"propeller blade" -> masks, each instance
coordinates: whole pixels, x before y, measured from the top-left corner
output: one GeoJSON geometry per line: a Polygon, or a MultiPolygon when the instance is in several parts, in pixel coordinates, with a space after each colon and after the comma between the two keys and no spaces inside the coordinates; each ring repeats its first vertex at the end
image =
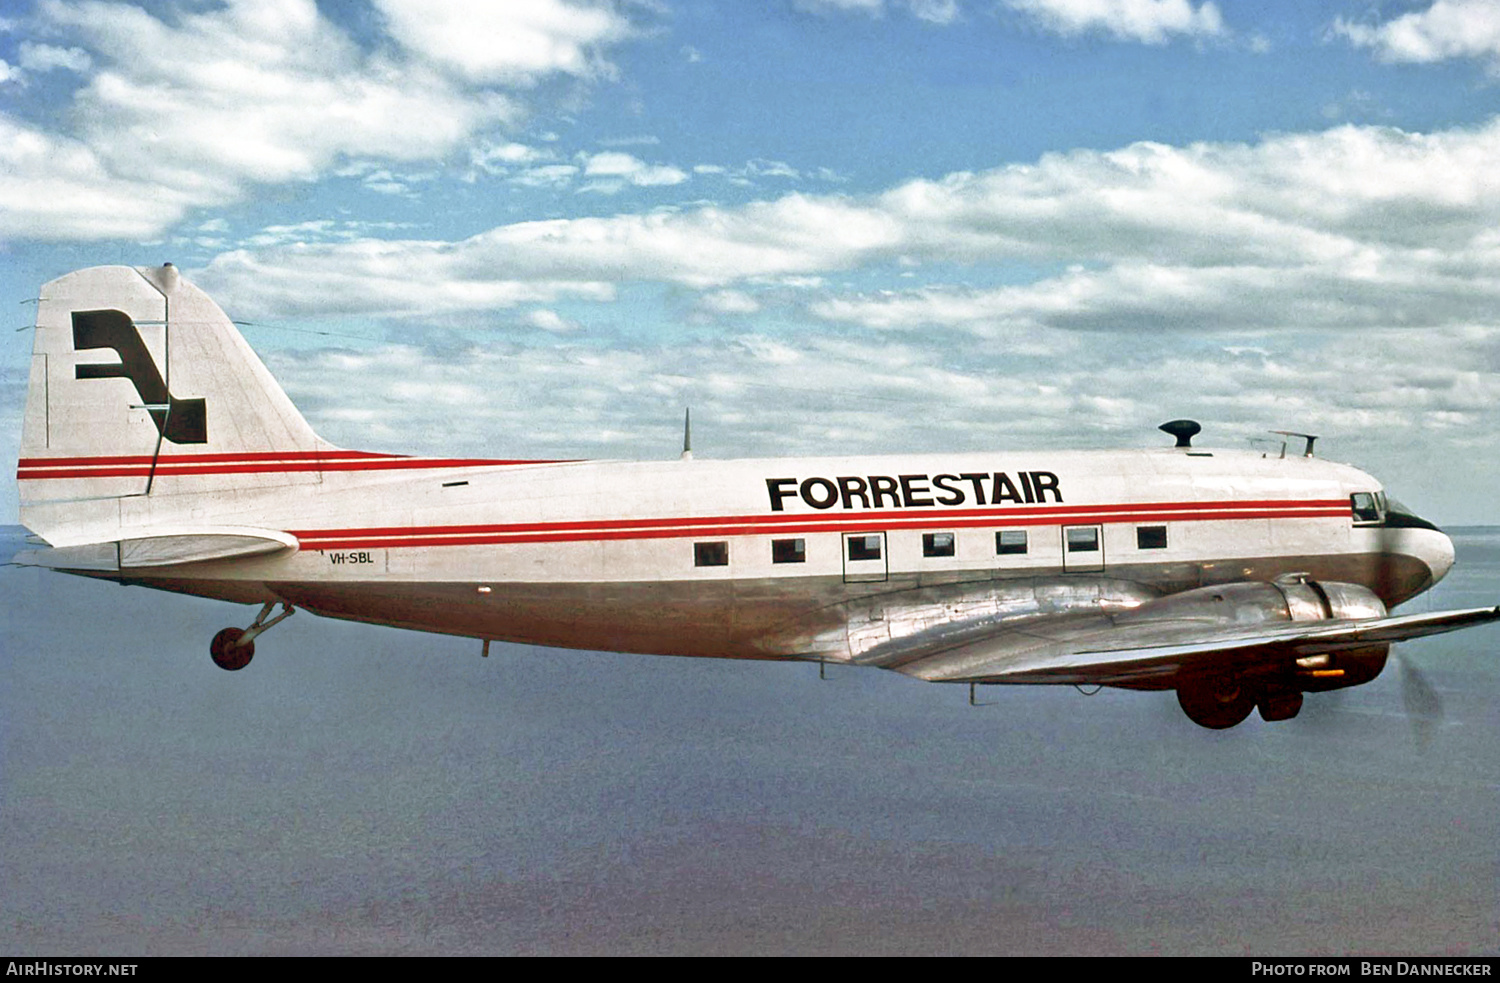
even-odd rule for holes
{"type": "Polygon", "coordinates": [[[1400,663],[1402,698],[1404,709],[1411,723],[1415,740],[1419,751],[1425,751],[1435,732],[1443,723],[1444,711],[1442,699],[1434,688],[1410,660],[1398,657],[1400,663]]]}
{"type": "MultiPolygon", "coordinates": [[[[1442,699],[1413,662],[1393,652],[1392,657],[1398,662],[1400,672],[1402,705],[1412,729],[1414,743],[1419,753],[1424,753],[1430,745],[1435,733],[1442,723],[1444,713],[1442,699]]],[[[1397,585],[1395,559],[1397,552],[1397,534],[1389,526],[1382,526],[1377,537],[1376,578],[1377,590],[1382,593],[1395,590],[1397,585]]]]}

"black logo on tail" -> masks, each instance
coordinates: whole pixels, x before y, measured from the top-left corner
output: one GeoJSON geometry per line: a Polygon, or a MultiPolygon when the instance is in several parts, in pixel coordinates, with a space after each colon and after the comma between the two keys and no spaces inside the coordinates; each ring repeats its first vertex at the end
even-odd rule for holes
{"type": "Polygon", "coordinates": [[[171,395],[136,326],[128,315],[118,309],[72,312],[74,346],[77,351],[105,348],[113,349],[119,356],[120,364],[84,364],[75,367],[75,379],[128,378],[134,385],[162,437],[176,444],[207,444],[205,399],[179,399],[171,395]]]}

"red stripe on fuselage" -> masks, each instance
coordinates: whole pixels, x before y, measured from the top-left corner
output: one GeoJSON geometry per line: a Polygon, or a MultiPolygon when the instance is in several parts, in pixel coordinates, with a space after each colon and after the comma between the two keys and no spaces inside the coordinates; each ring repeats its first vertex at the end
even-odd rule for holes
{"type": "Polygon", "coordinates": [[[74,458],[31,458],[19,460],[17,480],[67,479],[305,472],[472,468],[572,462],[558,460],[418,458],[350,451],[236,454],[175,454],[153,459],[149,456],[129,456],[74,458]]]}
{"type": "Polygon", "coordinates": [[[290,530],[305,549],[443,546],[755,535],[769,533],[971,528],[981,526],[1023,526],[1106,523],[1348,517],[1347,500],[1323,501],[1206,502],[1202,503],[1148,503],[1120,505],[1037,507],[997,510],[957,509],[924,512],[900,511],[615,520],[485,525],[290,530]]]}
{"type": "Polygon", "coordinates": [[[331,450],[327,451],[298,451],[195,454],[185,453],[164,454],[157,457],[150,455],[24,458],[18,462],[21,467],[88,466],[122,464],[150,464],[154,461],[195,463],[287,460],[305,460],[376,459],[401,458],[406,456],[371,452],[331,450]]]}

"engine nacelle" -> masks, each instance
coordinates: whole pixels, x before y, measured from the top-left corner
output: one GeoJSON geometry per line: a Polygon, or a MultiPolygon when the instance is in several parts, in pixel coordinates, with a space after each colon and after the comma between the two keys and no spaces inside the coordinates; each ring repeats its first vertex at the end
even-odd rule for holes
{"type": "Polygon", "coordinates": [[[1136,625],[1154,622],[1202,621],[1225,626],[1237,626],[1263,623],[1350,619],[1360,620],[1384,617],[1388,612],[1380,599],[1370,590],[1358,585],[1336,582],[1319,582],[1295,574],[1279,578],[1274,583],[1242,582],[1198,588],[1158,599],[1116,616],[1116,624],[1136,625]]]}
{"type": "Polygon", "coordinates": [[[1376,678],[1383,670],[1389,655],[1389,643],[1361,648],[1344,650],[1296,659],[1297,671],[1297,687],[1306,692],[1320,692],[1360,685],[1376,678]]]}
{"type": "Polygon", "coordinates": [[[1300,613],[1291,620],[1353,619],[1358,620],[1385,617],[1388,613],[1386,606],[1374,592],[1360,585],[1330,581],[1313,581],[1299,574],[1280,578],[1272,585],[1282,592],[1287,599],[1289,610],[1295,605],[1300,613]]]}
{"type": "MultiPolygon", "coordinates": [[[[1258,704],[1267,721],[1294,717],[1301,706],[1301,693],[1325,691],[1363,684],[1378,676],[1388,659],[1388,643],[1298,656],[1290,652],[1285,661],[1215,673],[1196,673],[1178,677],[1176,686],[1182,707],[1191,719],[1203,726],[1217,728],[1235,725],[1258,704]]],[[[1146,626],[1199,620],[1209,629],[1293,622],[1378,619],[1388,612],[1380,597],[1361,585],[1338,582],[1316,582],[1303,575],[1287,575],[1272,583],[1244,582],[1205,587],[1162,598],[1115,617],[1116,624],[1146,626]]]]}

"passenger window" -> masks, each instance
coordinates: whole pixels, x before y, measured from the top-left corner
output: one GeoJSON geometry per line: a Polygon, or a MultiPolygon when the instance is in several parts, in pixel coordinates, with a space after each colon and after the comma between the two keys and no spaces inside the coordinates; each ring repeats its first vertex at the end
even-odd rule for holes
{"type": "Polygon", "coordinates": [[[805,539],[799,538],[795,539],[780,539],[772,540],[772,562],[776,564],[785,563],[802,563],[806,561],[805,550],[805,539]]]}
{"type": "Polygon", "coordinates": [[[955,555],[955,535],[950,532],[923,534],[923,557],[951,557],[955,555]]]}
{"type": "Polygon", "coordinates": [[[1088,527],[1074,527],[1066,529],[1066,540],[1068,553],[1085,552],[1099,552],[1099,531],[1097,527],[1088,527]]]}
{"type": "Polygon", "coordinates": [[[848,560],[853,561],[876,560],[881,559],[881,536],[877,534],[867,535],[851,536],[847,538],[848,548],[848,560]]]}
{"type": "Polygon", "coordinates": [[[1137,543],[1138,549],[1165,549],[1167,545],[1167,528],[1163,526],[1138,526],[1137,531],[1137,543]]]}
{"type": "Polygon", "coordinates": [[[1023,530],[996,531],[996,555],[1017,554],[1026,554],[1028,550],[1027,531],[1023,530]]]}
{"type": "Polygon", "coordinates": [[[729,561],[728,541],[719,541],[717,542],[700,542],[694,544],[694,558],[695,566],[701,567],[718,566],[727,566],[729,561]]]}
{"type": "Polygon", "coordinates": [[[1353,520],[1356,524],[1367,523],[1377,523],[1381,521],[1381,515],[1376,496],[1371,493],[1353,493],[1350,497],[1353,520]]]}

